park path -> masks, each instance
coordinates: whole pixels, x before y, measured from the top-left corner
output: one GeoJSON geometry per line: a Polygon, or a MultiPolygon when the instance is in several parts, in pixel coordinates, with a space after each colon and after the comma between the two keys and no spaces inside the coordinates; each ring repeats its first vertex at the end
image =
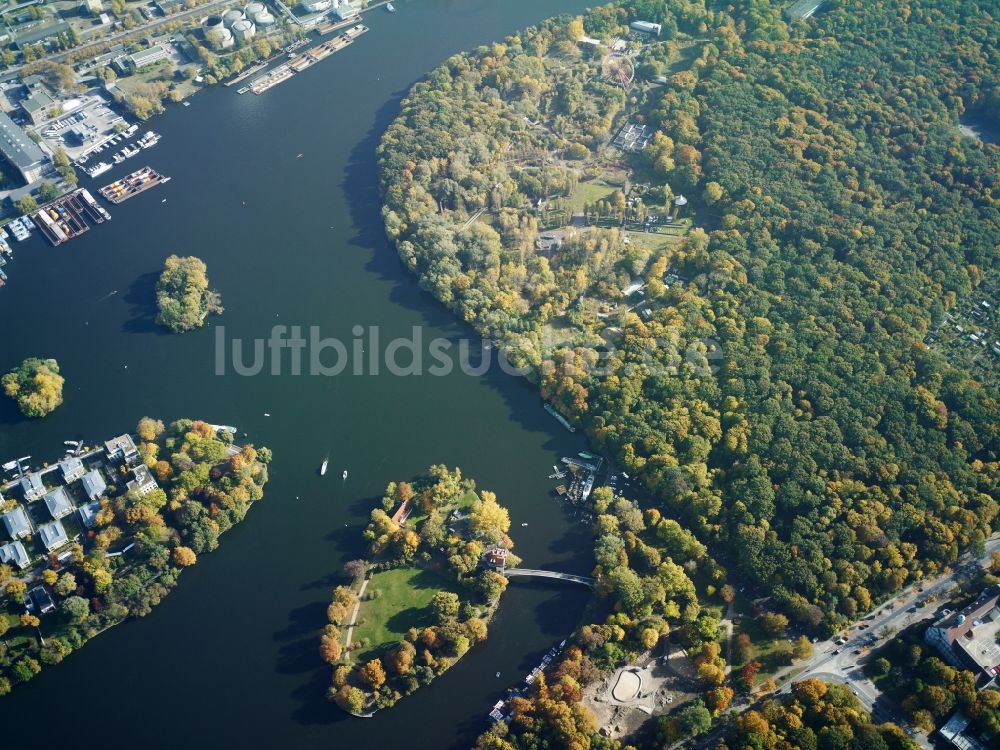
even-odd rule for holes
{"type": "Polygon", "coordinates": [[[352,612],[350,623],[346,634],[345,643],[346,657],[350,658],[350,648],[352,641],[353,632],[357,619],[362,599],[370,579],[370,577],[366,577],[363,582],[357,594],[358,601],[352,612]]]}

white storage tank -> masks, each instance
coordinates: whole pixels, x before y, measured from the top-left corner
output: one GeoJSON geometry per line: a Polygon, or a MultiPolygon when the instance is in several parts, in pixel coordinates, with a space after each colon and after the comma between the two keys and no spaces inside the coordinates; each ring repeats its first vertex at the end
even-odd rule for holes
{"type": "Polygon", "coordinates": [[[233,46],[234,42],[233,36],[230,30],[225,27],[223,19],[219,16],[211,16],[207,18],[203,27],[206,38],[215,49],[226,49],[233,46]]]}
{"type": "Polygon", "coordinates": [[[224,12],[222,16],[223,22],[226,27],[232,29],[234,24],[245,19],[244,11],[234,8],[224,12]]]}
{"type": "Polygon", "coordinates": [[[276,21],[267,8],[264,3],[255,1],[248,4],[245,9],[246,19],[254,22],[257,27],[272,25],[276,21]]]}
{"type": "Polygon", "coordinates": [[[235,22],[232,28],[233,35],[237,41],[244,42],[252,38],[255,34],[256,30],[252,21],[246,20],[245,19],[235,22]]]}

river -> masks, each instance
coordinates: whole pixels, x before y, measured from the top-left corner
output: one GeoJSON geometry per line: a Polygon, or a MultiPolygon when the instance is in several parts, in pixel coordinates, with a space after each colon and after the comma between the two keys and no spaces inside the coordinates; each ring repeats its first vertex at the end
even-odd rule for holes
{"type": "MultiPolygon", "coordinates": [[[[510,507],[517,550],[529,567],[585,572],[591,567],[589,533],[562,513],[547,477],[559,456],[585,447],[543,411],[534,387],[505,374],[396,377],[390,374],[328,377],[215,374],[215,326],[225,326],[226,337],[265,338],[275,324],[319,326],[324,334],[350,340],[352,326],[378,326],[383,342],[421,326],[425,339],[472,335],[408,277],[381,230],[374,147],[412,83],[451,54],[496,39],[547,16],[584,7],[583,1],[398,0],[395,15],[376,10],[365,18],[372,31],[355,45],[258,97],[220,88],[206,91],[149,124],[165,137],[138,160],[172,176],[172,181],[111,210],[114,220],[57,249],[36,238],[18,245],[0,301],[6,331],[0,366],[5,371],[28,355],[57,357],[67,380],[64,405],[42,421],[23,420],[6,398],[0,405],[0,459],[32,454],[34,464],[59,457],[64,439],[104,440],[149,415],[167,420],[188,416],[238,426],[254,443],[270,445],[275,455],[265,499],[200,562],[182,575],[179,587],[146,618],[120,625],[0,701],[7,742],[160,748],[226,746],[462,748],[483,728],[490,705],[578,623],[589,595],[569,587],[511,584],[488,639],[431,686],[371,720],[349,719],[323,698],[330,671],[319,662],[316,637],[343,562],[363,553],[359,533],[388,480],[411,477],[433,462],[459,466],[510,507]],[[227,311],[202,332],[166,335],[152,324],[153,285],[164,258],[173,252],[203,257],[227,311]],[[328,454],[331,471],[322,479],[316,469],[328,454]]],[[[99,186],[140,165],[131,163],[97,179],[99,186]]]]}

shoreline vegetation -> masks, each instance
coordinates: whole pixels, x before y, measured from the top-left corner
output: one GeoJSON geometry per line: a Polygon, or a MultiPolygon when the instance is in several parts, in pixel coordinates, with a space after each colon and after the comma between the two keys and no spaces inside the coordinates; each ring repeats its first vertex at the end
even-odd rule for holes
{"type": "MultiPolygon", "coordinates": [[[[181,571],[218,546],[220,536],[243,519],[252,504],[262,499],[271,453],[269,449],[233,445],[233,432],[198,421],[183,419],[167,425],[146,417],[138,423],[137,439],[127,433],[80,457],[78,464],[64,460],[59,469],[64,480],[44,497],[18,502],[5,493],[4,520],[23,518],[25,527],[14,536],[24,558],[18,572],[9,564],[0,565],[0,589],[5,594],[0,605],[0,696],[34,677],[45,666],[55,665],[104,631],[132,617],[145,617],[177,584],[181,571]],[[42,554],[25,553],[37,545],[42,554]]],[[[56,472],[34,475],[47,484],[57,483],[56,472]]]]}
{"type": "Polygon", "coordinates": [[[64,378],[60,374],[58,362],[54,359],[33,358],[26,358],[18,367],[3,376],[2,383],[5,394],[16,402],[21,413],[30,418],[39,418],[47,415],[63,403],[63,394],[64,378]]]}
{"type": "Polygon", "coordinates": [[[216,291],[210,289],[207,274],[207,267],[203,261],[194,256],[184,257],[173,255],[167,258],[156,286],[156,300],[158,311],[156,322],[168,328],[175,333],[190,331],[204,326],[208,315],[224,313],[221,301],[221,295],[216,291]]]}
{"type": "Polygon", "coordinates": [[[320,658],[334,669],[327,697],[351,715],[368,717],[428,684],[456,663],[476,643],[486,640],[490,621],[508,581],[497,569],[518,563],[509,535],[509,514],[490,491],[476,492],[474,481],[462,478],[461,470],[436,465],[412,482],[390,482],[379,508],[374,509],[364,535],[369,547],[369,560],[351,560],[344,568],[352,584],[335,588],[319,646],[320,658]]]}
{"type": "Polygon", "coordinates": [[[449,60],[414,86],[378,147],[385,230],[420,285],[532,373],[543,397],[648,489],[664,510],[730,563],[742,582],[768,592],[796,625],[826,637],[909,583],[940,572],[992,533],[1000,505],[1000,401],[923,341],[932,323],[1000,271],[995,248],[1000,212],[990,195],[1000,151],[955,134],[958,115],[996,93],[980,78],[998,41],[995,22],[970,28],[953,2],[945,3],[946,24],[935,23],[936,3],[910,3],[908,24],[899,25],[897,7],[843,0],[804,22],[787,23],[777,2],[712,10],[696,0],[623,0],[575,18],[562,16],[449,60]],[[910,97],[911,66],[948,58],[956,47],[970,50],[960,65],[931,64],[926,85],[910,97]],[[681,238],[648,229],[678,224],[678,215],[694,223],[681,238]],[[659,36],[632,32],[636,20],[661,24],[659,36]],[[631,69],[636,77],[626,90],[615,85],[631,69]],[[865,71],[877,69],[888,79],[876,84],[865,71]],[[896,145],[900,137],[913,147],[905,156],[896,145]]]}
{"type": "MultiPolygon", "coordinates": [[[[545,746],[620,749],[629,740],[661,749],[719,726],[736,694],[753,701],[776,691],[775,669],[812,656],[811,635],[830,637],[906,586],[940,574],[993,533],[1000,507],[1000,399],[939,351],[927,333],[999,276],[1000,211],[991,193],[1000,151],[956,134],[960,115],[1000,96],[982,70],[994,70],[1000,27],[966,2],[917,0],[879,4],[842,0],[805,19],[786,18],[784,3],[762,2],[721,7],[696,0],[620,0],[575,17],[561,16],[448,60],[412,88],[378,147],[385,231],[423,288],[530,371],[544,399],[650,491],[642,506],[600,488],[593,492],[597,607],[540,679],[506,700],[505,718],[478,739],[477,750],[526,750],[545,746]],[[588,699],[612,670],[645,664],[666,641],[686,651],[693,693],[628,737],[604,737],[588,699]],[[730,673],[722,622],[738,632],[730,673]],[[729,620],[737,607],[748,623],[729,620]]],[[[770,701],[721,728],[720,747],[755,747],[767,736],[805,747],[846,746],[859,737],[877,747],[916,748],[900,727],[875,723],[846,688],[806,679],[785,699],[770,701]]]]}

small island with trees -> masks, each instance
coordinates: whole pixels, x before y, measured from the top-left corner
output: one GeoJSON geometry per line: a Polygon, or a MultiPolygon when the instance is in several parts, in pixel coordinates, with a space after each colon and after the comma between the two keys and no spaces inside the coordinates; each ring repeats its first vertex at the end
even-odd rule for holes
{"type": "Polygon", "coordinates": [[[431,682],[461,658],[473,644],[487,639],[487,625],[508,582],[498,570],[517,563],[509,536],[510,516],[491,491],[476,492],[475,483],[443,465],[433,465],[426,474],[411,482],[390,483],[364,534],[369,546],[370,560],[352,560],[344,568],[352,584],[336,588],[327,611],[328,620],[320,639],[320,657],[334,669],[328,697],[350,714],[366,716],[387,707],[431,682]]]}
{"type": "Polygon", "coordinates": [[[157,322],[176,333],[189,331],[203,326],[207,317],[211,314],[221,314],[224,310],[221,304],[221,295],[216,291],[210,289],[207,274],[207,267],[203,261],[194,256],[184,257],[173,255],[166,259],[163,270],[156,286],[156,298],[158,310],[157,322]]]}
{"type": "Polygon", "coordinates": [[[63,402],[62,394],[64,379],[59,373],[59,365],[55,359],[44,359],[32,357],[26,359],[16,368],[3,376],[2,383],[5,394],[16,402],[21,413],[28,417],[36,418],[45,416],[50,413],[63,402]]]}
{"type": "Polygon", "coordinates": [[[3,485],[0,520],[13,540],[0,547],[0,659],[0,695],[8,694],[14,685],[31,680],[46,665],[56,665],[95,636],[133,616],[144,617],[175,587],[181,570],[196,563],[199,555],[217,549],[220,535],[242,520],[252,504],[262,498],[271,456],[269,449],[233,445],[234,430],[184,418],[168,425],[146,417],[138,423],[137,439],[126,433],[89,450],[84,447],[57,463],[3,485]]]}

